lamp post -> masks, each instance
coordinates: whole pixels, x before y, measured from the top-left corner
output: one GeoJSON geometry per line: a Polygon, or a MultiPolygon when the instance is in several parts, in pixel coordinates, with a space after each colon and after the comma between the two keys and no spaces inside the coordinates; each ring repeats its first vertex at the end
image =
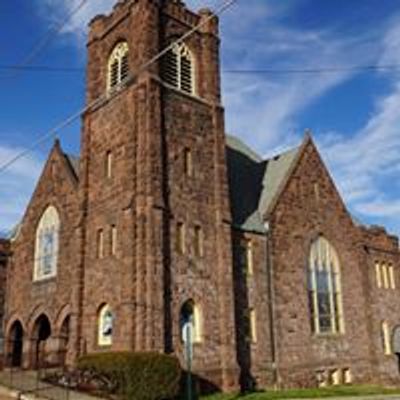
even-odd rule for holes
{"type": "Polygon", "coordinates": [[[193,349],[193,323],[191,319],[184,325],[185,350],[185,354],[187,369],[187,400],[193,400],[192,375],[192,371],[193,349]]]}

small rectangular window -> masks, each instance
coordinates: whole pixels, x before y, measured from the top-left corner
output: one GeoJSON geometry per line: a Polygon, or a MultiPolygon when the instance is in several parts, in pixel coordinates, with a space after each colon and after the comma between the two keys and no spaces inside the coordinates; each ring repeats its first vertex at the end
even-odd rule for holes
{"type": "Polygon", "coordinates": [[[177,225],[176,240],[176,248],[178,253],[181,254],[185,254],[185,227],[184,223],[179,222],[177,225]]]}
{"type": "Polygon", "coordinates": [[[196,257],[202,257],[203,255],[203,244],[204,246],[203,239],[203,231],[201,227],[200,226],[196,226],[194,230],[194,245],[195,253],[196,257]]]}
{"type": "Polygon", "coordinates": [[[184,165],[185,175],[188,177],[192,177],[193,175],[193,164],[192,153],[190,149],[186,148],[184,151],[184,165]]]}
{"type": "Polygon", "coordinates": [[[331,371],[331,375],[330,380],[332,384],[333,385],[335,386],[340,385],[341,381],[340,371],[338,369],[331,371]]]}
{"type": "Polygon", "coordinates": [[[239,251],[240,265],[243,271],[243,273],[249,276],[253,275],[253,244],[251,240],[249,239],[244,239],[240,241],[239,251]]]}
{"type": "Polygon", "coordinates": [[[114,224],[111,228],[111,255],[116,255],[117,249],[117,229],[115,225],[114,224]]]}
{"type": "Polygon", "coordinates": [[[396,287],[395,278],[394,269],[393,265],[390,265],[389,268],[389,277],[390,287],[391,289],[395,289],[396,287]]]}
{"type": "Polygon", "coordinates": [[[104,257],[104,233],[102,229],[101,228],[98,232],[97,237],[97,257],[100,259],[104,257]]]}
{"type": "Polygon", "coordinates": [[[349,368],[345,368],[344,370],[343,368],[343,375],[342,380],[344,384],[351,384],[352,382],[352,377],[351,370],[349,368]]]}
{"type": "Polygon", "coordinates": [[[381,270],[381,266],[379,262],[377,262],[375,263],[375,267],[376,283],[378,288],[381,288],[382,286],[382,279],[381,270]]]}
{"type": "Polygon", "coordinates": [[[111,178],[113,173],[113,155],[111,151],[108,151],[106,154],[105,172],[107,178],[111,178]]]}
{"type": "Polygon", "coordinates": [[[381,268],[382,268],[383,286],[386,289],[390,288],[389,287],[389,281],[388,268],[386,264],[382,264],[381,268]]]}
{"type": "Polygon", "coordinates": [[[250,309],[249,315],[250,323],[250,338],[252,343],[256,343],[257,341],[257,327],[256,312],[254,309],[250,309]]]}
{"type": "Polygon", "coordinates": [[[386,355],[391,355],[392,353],[390,338],[390,331],[388,323],[385,321],[383,321],[381,326],[382,332],[382,337],[384,353],[386,355]]]}

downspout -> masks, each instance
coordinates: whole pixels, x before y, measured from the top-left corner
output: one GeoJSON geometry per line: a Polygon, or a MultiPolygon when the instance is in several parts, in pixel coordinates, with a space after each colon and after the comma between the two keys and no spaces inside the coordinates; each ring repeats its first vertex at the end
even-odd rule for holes
{"type": "Polygon", "coordinates": [[[269,328],[271,347],[271,363],[273,375],[273,383],[276,390],[279,386],[279,380],[278,365],[276,333],[275,302],[274,272],[272,252],[271,227],[269,221],[266,221],[264,225],[266,232],[266,253],[268,281],[268,300],[269,322],[269,328]]]}

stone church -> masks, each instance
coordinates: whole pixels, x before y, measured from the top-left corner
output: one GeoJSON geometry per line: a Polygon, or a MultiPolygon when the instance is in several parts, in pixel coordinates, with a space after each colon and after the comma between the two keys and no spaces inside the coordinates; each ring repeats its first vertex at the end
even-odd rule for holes
{"type": "Polygon", "coordinates": [[[23,218],[9,239],[0,240],[0,274],[5,366],[35,368],[42,362],[72,365],[81,354],[110,351],[156,351],[176,354],[184,363],[184,349],[190,336],[193,346],[193,369],[204,381],[226,391],[243,386],[320,386],[369,382],[400,382],[400,274],[398,239],[380,227],[363,225],[350,215],[309,134],[298,147],[267,160],[259,156],[241,141],[224,133],[224,110],[221,100],[218,18],[205,8],[194,13],[179,0],[120,0],[109,15],[99,15],[91,21],[88,42],[86,110],[82,117],[81,149],[79,157],[64,153],[58,141],[54,144],[23,218]],[[141,67],[167,47],[169,51],[145,68],[141,67]],[[198,25],[199,29],[184,40],[176,40],[198,25]],[[182,334],[189,325],[188,336],[182,334]]]}

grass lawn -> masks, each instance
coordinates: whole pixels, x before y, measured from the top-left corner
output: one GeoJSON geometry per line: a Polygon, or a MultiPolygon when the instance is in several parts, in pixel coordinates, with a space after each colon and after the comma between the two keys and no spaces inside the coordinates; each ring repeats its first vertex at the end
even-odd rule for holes
{"type": "Polygon", "coordinates": [[[202,400],[263,400],[290,399],[321,398],[347,396],[363,396],[382,395],[384,394],[389,395],[400,394],[400,388],[395,389],[393,388],[387,388],[376,386],[340,386],[335,387],[316,389],[299,389],[276,391],[272,391],[262,392],[245,395],[226,395],[220,394],[211,396],[203,397],[202,400]]]}

